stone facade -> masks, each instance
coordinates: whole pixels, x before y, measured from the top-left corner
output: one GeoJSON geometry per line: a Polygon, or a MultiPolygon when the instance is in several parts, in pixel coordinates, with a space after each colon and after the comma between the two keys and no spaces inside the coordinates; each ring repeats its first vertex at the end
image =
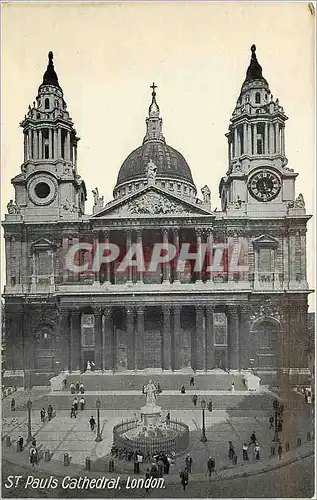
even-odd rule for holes
{"type": "Polygon", "coordinates": [[[261,372],[282,369],[301,369],[307,366],[306,355],[308,344],[307,315],[307,298],[309,291],[306,275],[306,226],[310,216],[306,214],[303,195],[295,196],[296,173],[287,166],[284,136],[286,116],[278,101],[273,98],[256,57],[253,45],[251,62],[227,134],[229,167],[219,186],[222,211],[212,211],[208,185],[202,189],[203,200],[196,199],[196,191],[186,159],[165,143],[154,84],[145,138],[139,152],[127,158],[120,170],[113,200],[105,206],[97,188],[94,192],[95,205],[92,215],[85,215],[86,187],[77,171],[77,136],[54,69],[52,54],[35,102],[21,123],[24,134],[24,160],[20,173],[12,180],[15,190],[15,202],[10,201],[3,226],[5,234],[6,268],[5,304],[6,362],[8,369],[50,373],[84,370],[88,361],[94,361],[96,370],[120,372],[151,369],[169,371],[185,370],[204,371],[219,368],[235,370],[252,366],[261,372]],[[66,256],[73,246],[82,241],[96,249],[98,243],[114,243],[121,249],[117,260],[93,270],[92,265],[93,254],[77,253],[76,265],[87,265],[85,271],[74,273],[66,267],[66,256]],[[177,257],[150,272],[148,266],[154,243],[175,244],[177,257]],[[131,263],[124,272],[120,272],[120,262],[135,242],[143,248],[145,269],[138,269],[131,263]],[[201,266],[195,268],[189,259],[181,269],[176,265],[183,243],[189,243],[201,266]],[[207,268],[217,260],[217,248],[224,248],[217,270],[210,273],[207,268]],[[232,268],[233,252],[239,248],[239,268],[232,268]]]}

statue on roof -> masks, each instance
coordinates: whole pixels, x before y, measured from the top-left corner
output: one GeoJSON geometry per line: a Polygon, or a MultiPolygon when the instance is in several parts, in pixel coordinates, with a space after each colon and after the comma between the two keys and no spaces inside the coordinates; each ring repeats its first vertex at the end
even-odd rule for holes
{"type": "Polygon", "coordinates": [[[201,190],[201,192],[203,196],[203,202],[206,203],[210,203],[211,199],[211,192],[208,186],[206,184],[201,190]]]}
{"type": "Polygon", "coordinates": [[[146,167],[146,172],[148,183],[149,184],[154,184],[157,172],[157,167],[152,160],[151,158],[146,167]]]}
{"type": "Polygon", "coordinates": [[[99,191],[97,187],[92,191],[94,198],[94,206],[99,206],[103,207],[104,203],[104,196],[99,197],[99,191]]]}

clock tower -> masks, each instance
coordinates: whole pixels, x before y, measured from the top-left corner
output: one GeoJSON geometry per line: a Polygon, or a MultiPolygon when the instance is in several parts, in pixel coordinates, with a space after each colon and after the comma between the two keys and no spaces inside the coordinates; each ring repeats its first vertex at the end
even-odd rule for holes
{"type": "Polygon", "coordinates": [[[295,193],[295,179],[297,174],[287,166],[288,161],[285,155],[285,124],[287,117],[278,99],[274,99],[267,81],[262,74],[262,68],[257,60],[255,44],[251,46],[251,60],[234,110],[230,121],[229,130],[227,134],[229,167],[226,176],[221,179],[219,189],[222,205],[222,210],[236,215],[259,216],[270,217],[278,215],[286,215],[290,204],[294,203],[295,193]]]}

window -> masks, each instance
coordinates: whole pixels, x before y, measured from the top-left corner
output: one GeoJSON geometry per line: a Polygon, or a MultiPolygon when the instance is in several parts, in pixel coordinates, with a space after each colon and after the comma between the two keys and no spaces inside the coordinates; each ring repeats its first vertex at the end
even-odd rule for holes
{"type": "Polygon", "coordinates": [[[95,332],[94,334],[95,320],[94,315],[90,314],[83,314],[82,316],[81,333],[82,347],[94,347],[95,345],[95,332]]]}
{"type": "Polygon", "coordinates": [[[256,92],[255,97],[255,102],[256,104],[260,104],[261,102],[261,97],[260,92],[256,92]]]}
{"type": "Polygon", "coordinates": [[[45,100],[45,109],[49,109],[50,105],[49,99],[47,97],[45,100]]]}
{"type": "Polygon", "coordinates": [[[162,182],[161,184],[162,188],[165,188],[165,182],[162,182]]]}
{"type": "Polygon", "coordinates": [[[49,146],[50,145],[46,144],[44,146],[44,159],[49,159],[49,146]]]}
{"type": "Polygon", "coordinates": [[[174,188],[174,184],[172,183],[170,183],[169,186],[172,191],[174,188]]]}
{"type": "Polygon", "coordinates": [[[187,193],[187,186],[184,186],[184,193],[187,193]]]}
{"type": "Polygon", "coordinates": [[[135,187],[137,191],[139,188],[139,184],[136,184],[135,187]]]}
{"type": "Polygon", "coordinates": [[[257,139],[257,154],[263,154],[262,145],[262,139],[257,139]]]}
{"type": "Polygon", "coordinates": [[[214,344],[216,345],[227,345],[227,317],[225,313],[214,313],[213,316],[214,344]]]}
{"type": "Polygon", "coordinates": [[[181,185],[179,184],[177,184],[177,189],[180,193],[181,189],[181,185]]]}
{"type": "Polygon", "coordinates": [[[271,248],[260,248],[259,251],[259,272],[264,273],[270,273],[274,271],[274,258],[273,249],[271,248]]]}
{"type": "Polygon", "coordinates": [[[246,94],[245,98],[246,102],[249,102],[250,99],[249,94],[246,94]]]}

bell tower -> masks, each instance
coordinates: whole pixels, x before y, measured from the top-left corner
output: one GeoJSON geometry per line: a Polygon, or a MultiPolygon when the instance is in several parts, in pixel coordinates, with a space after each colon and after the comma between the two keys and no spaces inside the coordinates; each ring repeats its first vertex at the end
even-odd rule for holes
{"type": "Polygon", "coordinates": [[[86,197],[86,187],[77,172],[77,144],[79,140],[72,120],[69,114],[53,63],[53,54],[50,50],[48,57],[48,65],[43,77],[43,82],[39,87],[36,99],[20,124],[23,130],[24,142],[24,161],[21,167],[21,173],[12,179],[15,190],[16,212],[26,220],[76,218],[83,215],[86,197]]]}
{"type": "Polygon", "coordinates": [[[263,214],[269,216],[278,213],[282,215],[286,214],[288,204],[294,200],[295,192],[295,179],[297,175],[293,170],[287,167],[288,161],[285,154],[285,124],[287,117],[278,99],[274,99],[267,81],[262,74],[262,68],[259,63],[256,54],[256,47],[252,44],[251,51],[251,60],[234,110],[230,122],[229,131],[226,135],[228,142],[228,160],[229,166],[226,177],[222,178],[219,188],[220,195],[222,202],[222,210],[229,210],[234,209],[235,214],[239,208],[243,213],[250,215],[263,214]]]}

